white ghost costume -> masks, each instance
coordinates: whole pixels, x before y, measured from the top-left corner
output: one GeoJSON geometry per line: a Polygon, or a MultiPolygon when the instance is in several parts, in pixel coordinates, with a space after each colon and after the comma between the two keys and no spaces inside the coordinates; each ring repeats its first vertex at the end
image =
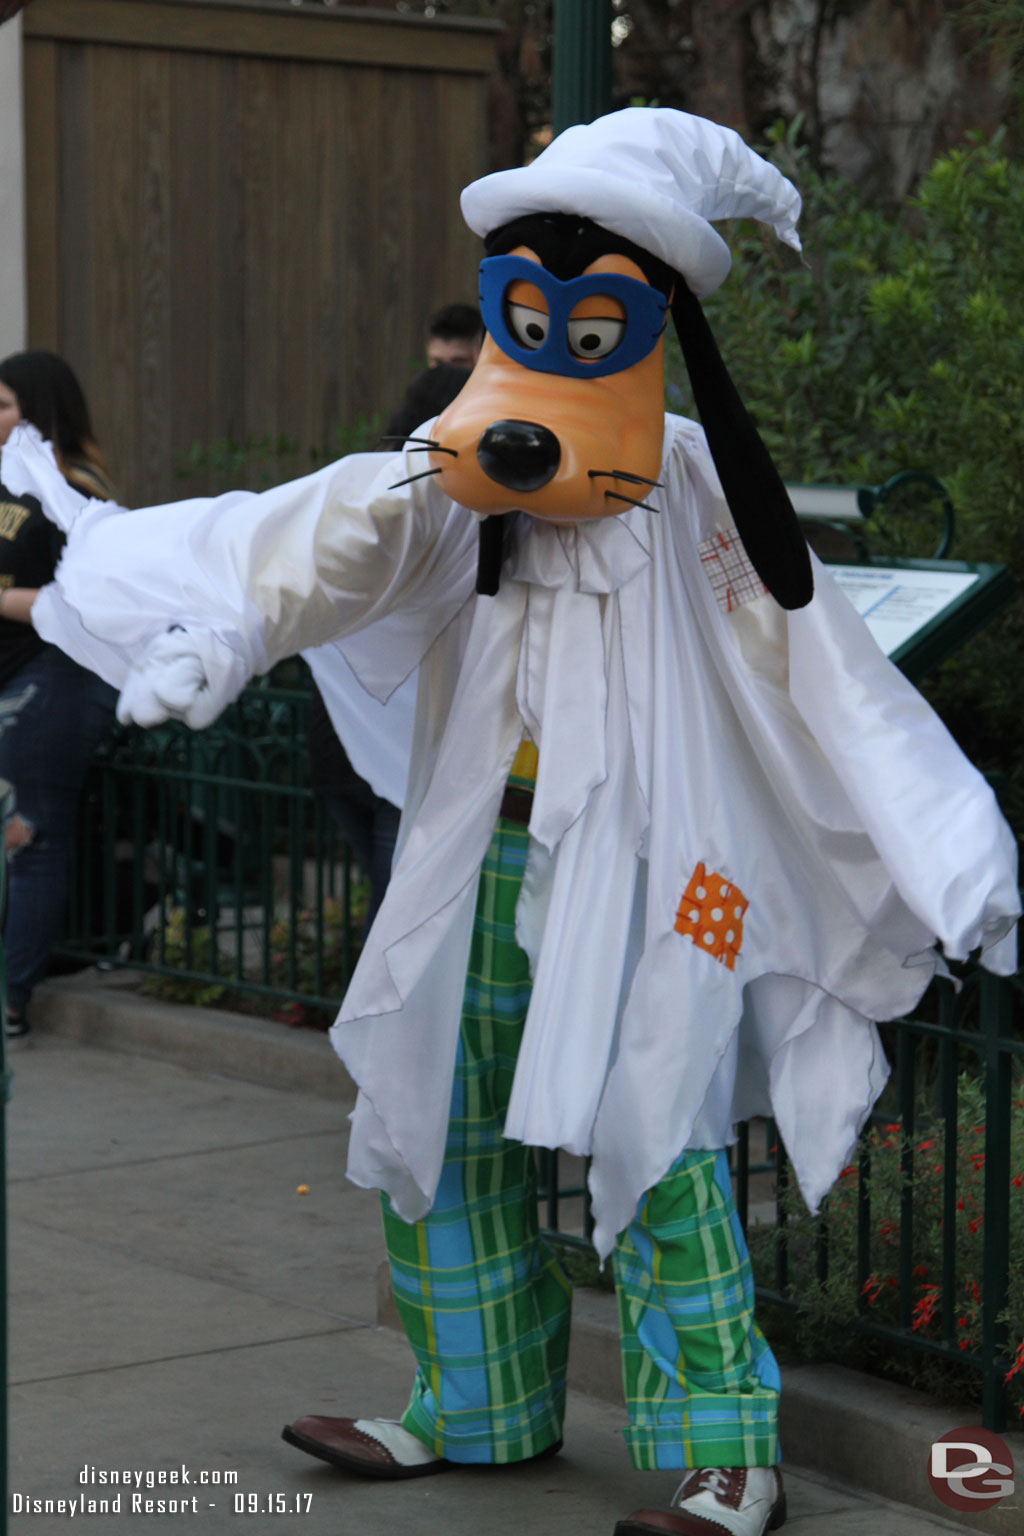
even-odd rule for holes
{"type": "MultiPolygon", "coordinates": [[[[414,1220],[429,1209],[440,1172],[478,876],[514,754],[525,732],[540,748],[517,930],[531,963],[533,989],[506,1124],[508,1137],[590,1155],[597,1249],[607,1255],[638,1202],[684,1148],[721,1148],[749,1115],[774,1114],[809,1205],[816,1207],[845,1161],[887,1074],[875,1022],[911,1009],[946,956],[961,959],[980,946],[990,969],[1012,974],[1018,901],[1014,841],[989,789],[923,699],[891,664],[819,564],[811,604],[787,614],[766,594],[739,549],[700,427],[667,416],[659,507],[567,528],[521,516],[497,597],[475,595],[476,521],[429,480],[389,490],[420,463],[406,454],[356,456],[286,487],[122,514],[96,502],[75,509],[63,562],[33,612],[38,632],[131,693],[134,665],[156,642],[203,669],[205,714],[224,706],[248,676],[307,646],[326,646],[349,685],[382,702],[420,669],[408,789],[393,877],[331,1036],[356,1085],[349,1177],[387,1191],[401,1216],[414,1220]],[[701,865],[746,903],[733,967],[703,947],[683,902],[701,865]]],[[[18,492],[17,443],[1,465],[5,482],[18,492]]]]}

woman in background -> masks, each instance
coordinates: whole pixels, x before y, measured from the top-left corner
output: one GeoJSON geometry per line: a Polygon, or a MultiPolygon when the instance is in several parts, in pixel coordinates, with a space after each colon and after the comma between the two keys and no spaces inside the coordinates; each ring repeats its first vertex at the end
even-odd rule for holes
{"type": "MultiPolygon", "coordinates": [[[[0,483],[0,776],[15,788],[15,813],[4,830],[9,863],[8,912],[4,933],[7,974],[7,1035],[28,1033],[28,1004],[62,926],[66,906],[68,857],[83,779],[92,753],[111,722],[115,691],[40,638],[30,625],[30,611],[37,589],[51,580],[65,539],[34,497],[14,497],[0,483]]],[[[0,362],[0,448],[19,422],[30,422],[51,442],[64,479],[89,498],[110,499],[112,490],[105,461],[94,439],[86,401],[74,372],[59,356],[42,350],[15,354],[0,362]]]]}

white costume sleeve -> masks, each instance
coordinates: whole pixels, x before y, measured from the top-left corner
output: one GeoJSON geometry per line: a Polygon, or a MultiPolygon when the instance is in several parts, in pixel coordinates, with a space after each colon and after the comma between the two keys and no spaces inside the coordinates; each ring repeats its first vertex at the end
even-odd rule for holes
{"type": "Polygon", "coordinates": [[[361,652],[367,659],[359,680],[381,700],[402,683],[474,587],[476,528],[470,515],[447,500],[429,480],[393,491],[390,486],[423,468],[421,462],[405,453],[355,455],[307,477],[260,494],[241,492],[129,512],[101,503],[89,504],[73,523],[55,581],[38,598],[32,620],[40,634],[120,687],[144,667],[149,650],[173,625],[183,627],[221,708],[253,673],[263,672],[285,657],[386,620],[361,652]]]}

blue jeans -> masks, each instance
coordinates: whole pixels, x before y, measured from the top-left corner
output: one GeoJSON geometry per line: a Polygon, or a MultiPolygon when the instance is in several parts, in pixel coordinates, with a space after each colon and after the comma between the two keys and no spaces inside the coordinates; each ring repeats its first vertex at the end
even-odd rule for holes
{"type": "Polygon", "coordinates": [[[9,858],[9,892],[5,932],[8,1008],[17,1015],[25,1012],[34,986],[42,978],[51,948],[61,933],[67,900],[68,859],[82,785],[92,753],[111,722],[116,692],[99,678],[49,645],[0,690],[0,777],[9,781],[15,789],[15,810],[33,829],[33,839],[9,858]]]}

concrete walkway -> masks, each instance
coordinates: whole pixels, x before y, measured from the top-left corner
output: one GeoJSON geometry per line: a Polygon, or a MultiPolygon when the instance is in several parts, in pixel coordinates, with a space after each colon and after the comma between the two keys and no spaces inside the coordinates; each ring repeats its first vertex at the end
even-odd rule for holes
{"type": "MultiPolygon", "coordinates": [[[[587,1395],[572,1393],[564,1455],[534,1469],[468,1471],[401,1485],[364,1483],[307,1458],[279,1441],[281,1425],[304,1412],[395,1415],[403,1405],[411,1376],[406,1348],[398,1333],[377,1326],[376,1272],[381,1256],[376,1199],[344,1180],[345,1104],[301,1090],[283,1090],[72,1041],[39,1030],[8,1048],[15,1079],[9,1118],[11,1531],[67,1531],[69,1514],[38,1514],[29,1500],[112,1497],[89,1471],[130,1473],[143,1485],[121,1490],[121,1513],[90,1513],[85,1528],[95,1536],[119,1536],[148,1528],[145,1499],[185,1500],[192,1530],[219,1532],[454,1536],[462,1532],[611,1535],[616,1519],[638,1505],[668,1500],[674,1477],[631,1472],[621,1440],[622,1408],[587,1395]],[[184,1467],[192,1480],[186,1487],[157,1479],[184,1467]]],[[[792,1536],[927,1536],[968,1527],[864,1494],[817,1474],[786,1468],[792,1536]]]]}

